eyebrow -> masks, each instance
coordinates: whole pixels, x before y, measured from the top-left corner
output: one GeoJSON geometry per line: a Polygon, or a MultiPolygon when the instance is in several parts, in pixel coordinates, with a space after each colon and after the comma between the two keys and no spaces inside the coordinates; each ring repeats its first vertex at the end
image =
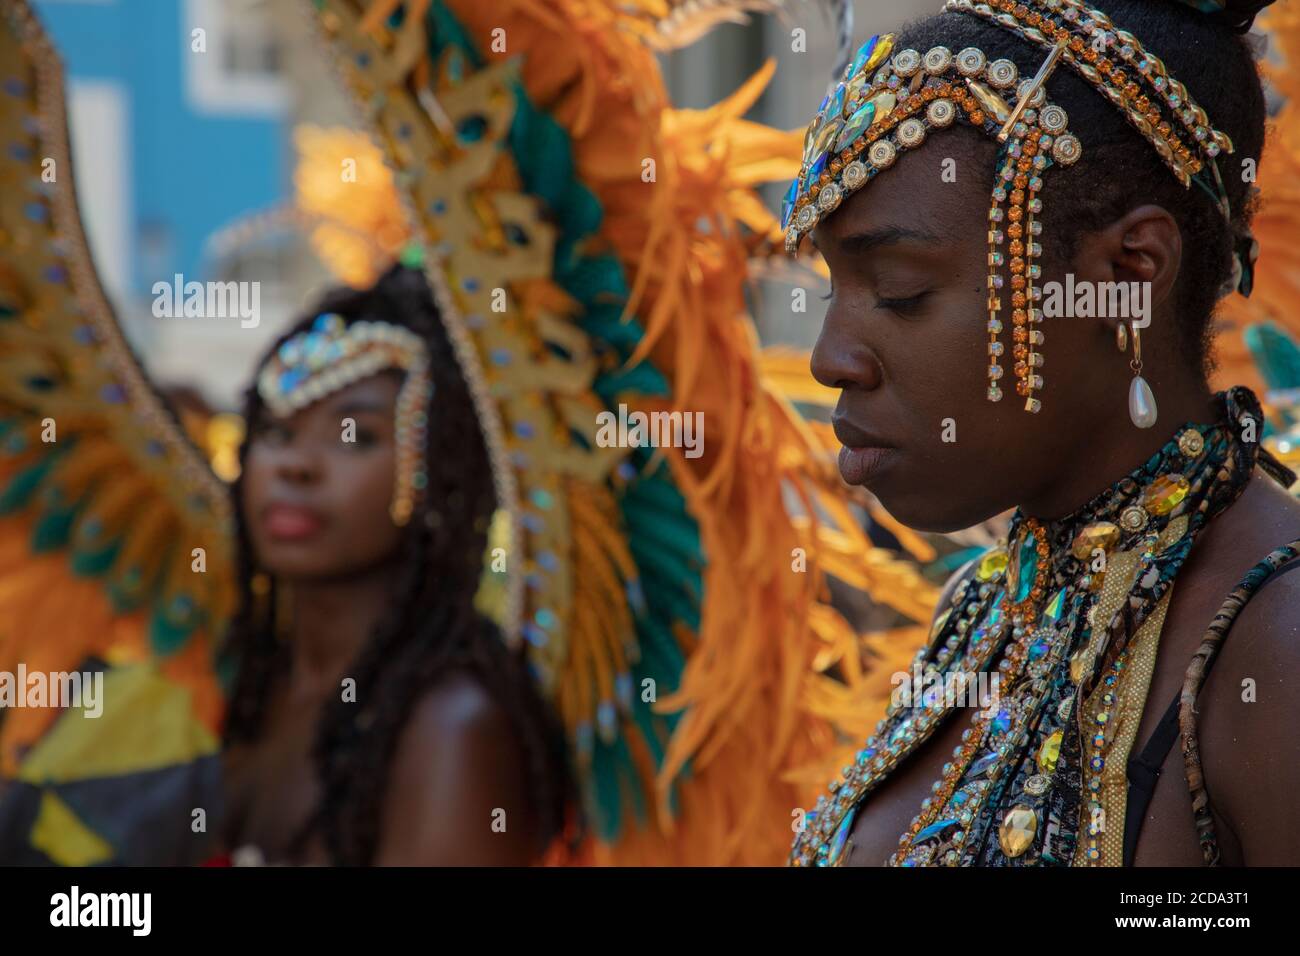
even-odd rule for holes
{"type": "Polygon", "coordinates": [[[936,244],[942,241],[940,237],[930,232],[903,227],[888,227],[880,229],[846,235],[835,240],[835,245],[844,255],[860,255],[884,247],[906,243],[925,244],[936,244]]]}

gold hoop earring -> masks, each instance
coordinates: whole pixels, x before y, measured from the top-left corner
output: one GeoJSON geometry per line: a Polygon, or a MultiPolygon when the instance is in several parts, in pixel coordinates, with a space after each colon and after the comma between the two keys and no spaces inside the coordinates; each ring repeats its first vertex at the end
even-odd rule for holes
{"type": "Polygon", "coordinates": [[[1140,334],[1136,325],[1132,329],[1134,357],[1129,364],[1134,373],[1129,392],[1129,412],[1134,425],[1139,428],[1151,428],[1155,423],[1158,416],[1157,406],[1152,390],[1141,374],[1142,366],[1140,334]]]}

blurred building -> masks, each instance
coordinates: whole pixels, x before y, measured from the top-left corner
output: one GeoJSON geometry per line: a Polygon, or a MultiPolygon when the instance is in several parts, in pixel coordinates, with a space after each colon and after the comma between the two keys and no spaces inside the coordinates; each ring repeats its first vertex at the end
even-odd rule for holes
{"type": "Polygon", "coordinates": [[[311,268],[310,256],[293,230],[265,230],[247,245],[217,242],[232,222],[280,207],[291,197],[291,130],[296,118],[293,89],[285,74],[282,33],[266,0],[36,0],[36,9],[62,57],[67,79],[69,123],[79,202],[101,279],[118,309],[124,329],[157,380],[195,383],[210,401],[229,406],[248,374],[252,356],[297,306],[294,290],[299,272],[311,268]],[[180,275],[187,281],[257,281],[261,289],[258,327],[242,329],[238,319],[157,318],[152,314],[153,285],[180,275]]]}

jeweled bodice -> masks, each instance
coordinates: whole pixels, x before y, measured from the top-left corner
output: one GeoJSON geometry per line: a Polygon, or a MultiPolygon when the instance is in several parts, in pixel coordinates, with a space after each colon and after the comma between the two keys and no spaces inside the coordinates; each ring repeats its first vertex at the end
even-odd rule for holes
{"type": "Polygon", "coordinates": [[[1153,458],[1066,518],[1042,524],[1016,512],[1005,542],[975,562],[933,623],[929,642],[919,651],[876,732],[808,816],[791,854],[793,865],[836,865],[842,862],[858,811],[874,789],[950,719],[969,724],[889,862],[894,865],[1117,865],[1124,824],[1124,767],[1145,699],[1170,590],[1199,530],[1241,491],[1238,420],[1244,405],[1225,392],[1225,421],[1211,426],[1184,425],[1153,458]]]}

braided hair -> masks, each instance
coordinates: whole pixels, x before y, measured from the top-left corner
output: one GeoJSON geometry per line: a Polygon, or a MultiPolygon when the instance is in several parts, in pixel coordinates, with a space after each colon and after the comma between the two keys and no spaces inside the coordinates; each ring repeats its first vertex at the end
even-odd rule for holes
{"type": "MultiPolygon", "coordinates": [[[[324,312],[339,314],[348,324],[361,320],[389,322],[414,330],[426,343],[434,389],[427,417],[426,468],[429,482],[403,535],[392,601],[348,672],[356,681],[356,702],[327,702],[316,733],[313,755],[320,784],[319,806],[291,845],[291,855],[301,849],[310,834],[318,831],[335,865],[366,865],[373,861],[380,834],[380,816],[397,739],[421,694],[452,671],[470,670],[507,714],[526,755],[530,794],[545,847],[562,827],[569,791],[561,734],[549,708],[542,702],[520,656],[508,650],[495,628],[474,607],[495,500],[489,458],[471,398],[423,274],[396,265],[367,290],[341,289],[328,293],[315,311],[284,334],[269,354],[324,312]]],[[[241,512],[242,478],[234,483],[240,596],[224,648],[236,671],[223,735],[226,744],[255,741],[261,733],[271,686],[288,664],[287,645],[278,639],[275,585],[259,573],[241,512]]],[[[244,396],[249,435],[266,411],[254,385],[244,396]]],[[[247,439],[240,450],[241,467],[249,451],[247,439]]]]}
{"type": "MultiPolygon", "coordinates": [[[[1212,17],[1195,6],[1195,0],[1089,0],[1090,5],[1105,12],[1117,27],[1133,33],[1190,90],[1215,125],[1231,137],[1236,151],[1217,158],[1232,211],[1231,225],[1199,186],[1183,187],[1168,170],[1148,141],[1138,134],[1109,101],[1070,69],[1058,69],[1049,82],[1050,98],[1065,108],[1085,148],[1082,160],[1063,174],[1044,208],[1044,241],[1058,261],[1071,261],[1084,234],[1099,230],[1141,204],[1154,203],[1171,212],[1182,233],[1182,264],[1173,302],[1182,357],[1208,377],[1213,368],[1211,319],[1222,288],[1233,273],[1233,252],[1248,232],[1254,211],[1253,192],[1240,164],[1248,158],[1258,164],[1264,143],[1266,106],[1258,69],[1248,40],[1240,35],[1269,0],[1230,0],[1212,17]]],[[[899,32],[898,47],[924,51],[941,44],[955,51],[971,45],[984,50],[990,59],[1006,58],[1015,62],[1022,76],[1033,76],[1044,58],[1042,51],[1009,31],[969,14],[944,12],[907,25],[899,32]]],[[[961,127],[984,150],[996,147],[969,128],[961,127]]]]}

